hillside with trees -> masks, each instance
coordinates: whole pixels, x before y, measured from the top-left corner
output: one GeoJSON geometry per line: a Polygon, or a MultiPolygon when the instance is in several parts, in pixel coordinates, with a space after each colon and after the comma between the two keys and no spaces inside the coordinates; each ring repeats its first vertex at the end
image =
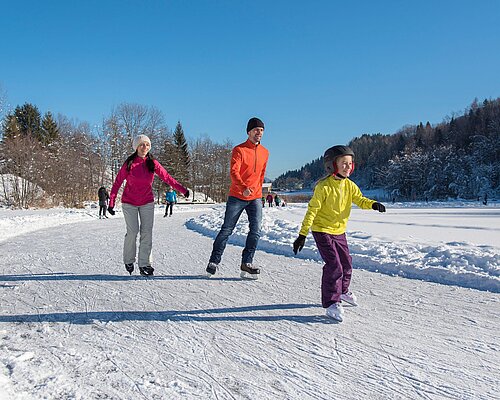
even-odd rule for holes
{"type": "MultiPolygon", "coordinates": [[[[499,197],[500,190],[500,99],[486,100],[479,104],[476,99],[460,116],[453,116],[434,126],[429,123],[405,126],[392,135],[374,134],[365,134],[352,140],[348,144],[356,154],[356,168],[352,178],[363,189],[383,189],[392,197],[402,200],[432,199],[439,200],[454,198],[474,199],[480,196],[499,197]]],[[[310,188],[325,174],[321,157],[294,171],[290,171],[278,177],[274,182],[273,187],[287,189],[310,188]]]]}
{"type": "MultiPolygon", "coordinates": [[[[178,181],[190,188],[192,193],[201,192],[208,198],[218,201],[225,201],[229,184],[229,166],[232,144],[228,142],[219,144],[206,137],[188,142],[180,120],[172,133],[165,123],[163,114],[158,109],[137,104],[124,103],[113,109],[100,126],[91,126],[85,122],[75,122],[60,114],[55,119],[50,111],[43,115],[35,105],[27,103],[9,112],[3,111],[0,134],[0,195],[2,202],[14,207],[51,206],[60,205],[72,207],[81,207],[84,201],[95,199],[99,186],[104,185],[110,188],[115,177],[125,160],[133,151],[131,144],[134,136],[144,134],[150,137],[152,144],[152,153],[178,181]]],[[[153,187],[158,201],[163,196],[167,186],[156,177],[153,187]]],[[[0,106],[5,105],[5,100],[0,97],[0,106]]]]}

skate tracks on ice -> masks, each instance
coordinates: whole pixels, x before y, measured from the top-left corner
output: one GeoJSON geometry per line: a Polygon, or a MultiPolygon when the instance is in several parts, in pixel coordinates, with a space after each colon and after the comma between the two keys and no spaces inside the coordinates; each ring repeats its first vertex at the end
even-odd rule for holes
{"type": "Polygon", "coordinates": [[[203,211],[176,212],[171,218],[162,218],[160,209],[155,220],[153,249],[155,278],[128,276],[121,262],[122,242],[125,229],[122,215],[101,221],[91,218],[64,225],[31,230],[0,242],[2,261],[0,265],[0,398],[13,399],[190,399],[493,399],[500,385],[499,294],[386,275],[355,269],[352,287],[359,299],[360,307],[345,307],[345,322],[336,323],[324,317],[319,301],[321,262],[257,251],[256,263],[264,268],[258,282],[239,279],[240,246],[228,245],[218,275],[208,280],[203,275],[212,245],[212,239],[186,228],[185,222],[203,211]]]}

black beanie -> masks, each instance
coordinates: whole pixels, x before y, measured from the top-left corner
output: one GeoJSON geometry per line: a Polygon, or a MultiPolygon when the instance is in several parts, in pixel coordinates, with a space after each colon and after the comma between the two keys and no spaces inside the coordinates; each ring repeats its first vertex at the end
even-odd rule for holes
{"type": "Polygon", "coordinates": [[[264,124],[259,118],[255,117],[251,118],[250,118],[247,124],[247,133],[251,131],[253,129],[257,127],[260,127],[264,129],[264,124]]]}

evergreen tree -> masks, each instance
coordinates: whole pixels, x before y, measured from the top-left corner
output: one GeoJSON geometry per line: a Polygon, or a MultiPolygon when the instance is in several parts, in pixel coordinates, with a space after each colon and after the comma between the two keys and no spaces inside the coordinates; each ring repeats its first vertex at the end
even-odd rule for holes
{"type": "MultiPolygon", "coordinates": [[[[450,197],[473,198],[486,193],[490,196],[500,195],[500,99],[486,100],[480,104],[476,99],[462,116],[454,115],[449,119],[433,127],[429,122],[405,126],[393,135],[366,134],[354,139],[348,144],[356,154],[356,170],[351,178],[364,189],[383,188],[395,195],[407,200],[413,200],[424,196],[434,199],[445,199],[450,197]]],[[[287,172],[274,180],[274,187],[291,188],[292,179],[295,187],[308,187],[315,175],[314,163],[309,163],[300,169],[287,172]]]]}
{"type": "Polygon", "coordinates": [[[188,146],[184,133],[181,122],[178,121],[175,129],[173,134],[175,147],[177,148],[178,162],[177,174],[178,178],[177,179],[184,184],[188,184],[189,178],[190,157],[189,153],[188,146]]]}
{"type": "Polygon", "coordinates": [[[51,113],[49,111],[44,115],[41,126],[43,135],[42,140],[42,144],[46,146],[50,146],[50,144],[57,140],[60,136],[59,131],[57,124],[54,120],[51,113]]]}
{"type": "Polygon", "coordinates": [[[7,123],[4,125],[5,133],[5,137],[12,137],[19,134],[26,137],[27,136],[34,138],[41,142],[43,137],[43,134],[41,126],[41,115],[37,107],[28,103],[27,103],[22,106],[17,106],[13,114],[7,116],[6,119],[7,123]],[[13,119],[13,118],[15,118],[15,123],[13,119]]]}

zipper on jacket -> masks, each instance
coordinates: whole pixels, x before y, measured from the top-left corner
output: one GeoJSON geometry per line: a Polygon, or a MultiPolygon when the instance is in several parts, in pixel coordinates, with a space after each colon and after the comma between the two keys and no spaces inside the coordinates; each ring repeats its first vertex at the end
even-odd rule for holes
{"type": "Polygon", "coordinates": [[[254,161],[254,173],[256,172],[257,160],[257,146],[260,144],[256,144],[255,147],[255,151],[254,149],[255,154],[254,161]]]}

